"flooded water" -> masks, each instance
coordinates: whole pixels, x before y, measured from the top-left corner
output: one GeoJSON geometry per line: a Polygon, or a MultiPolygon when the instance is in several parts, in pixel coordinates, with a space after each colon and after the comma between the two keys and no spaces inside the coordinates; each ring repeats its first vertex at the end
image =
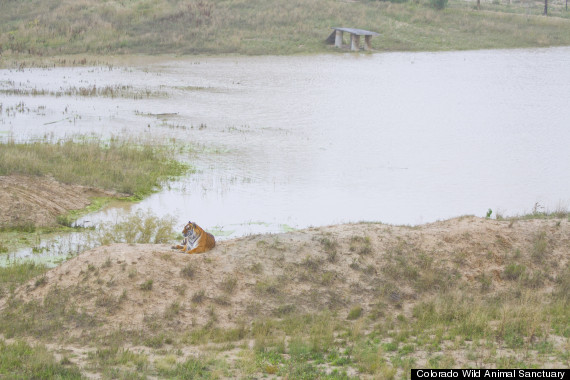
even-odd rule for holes
{"type": "Polygon", "coordinates": [[[167,186],[164,190],[127,209],[112,208],[83,218],[80,223],[91,224],[113,220],[142,208],[160,216],[173,215],[181,226],[190,219],[215,232],[220,239],[260,232],[277,232],[295,228],[361,221],[378,221],[397,224],[419,224],[466,214],[484,216],[488,209],[508,215],[530,212],[535,205],[551,211],[570,204],[570,48],[430,53],[343,54],[294,57],[261,57],[187,58],[129,67],[26,69],[22,71],[0,70],[0,139],[22,141],[96,135],[140,138],[163,143],[189,144],[191,151],[182,150],[179,158],[195,165],[199,171],[167,186]]]}

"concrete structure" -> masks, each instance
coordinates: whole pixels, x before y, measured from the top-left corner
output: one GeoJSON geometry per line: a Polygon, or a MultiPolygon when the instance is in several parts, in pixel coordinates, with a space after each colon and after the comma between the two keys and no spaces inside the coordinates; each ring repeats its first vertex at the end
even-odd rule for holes
{"type": "Polygon", "coordinates": [[[350,42],[350,46],[351,50],[356,51],[360,50],[360,37],[365,35],[365,39],[364,50],[372,50],[371,43],[371,39],[372,37],[380,34],[375,32],[365,30],[352,28],[348,28],[332,27],[333,31],[334,30],[327,40],[328,44],[334,42],[335,47],[342,48],[343,44],[343,33],[346,32],[351,34],[350,42]]]}

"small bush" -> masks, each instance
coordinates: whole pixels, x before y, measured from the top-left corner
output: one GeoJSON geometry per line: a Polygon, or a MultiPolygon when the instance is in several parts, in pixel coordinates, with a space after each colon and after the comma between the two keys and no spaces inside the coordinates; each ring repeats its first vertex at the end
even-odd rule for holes
{"type": "Polygon", "coordinates": [[[537,234],[534,239],[531,254],[532,259],[536,262],[543,262],[545,257],[547,253],[548,245],[547,237],[546,236],[546,232],[542,231],[537,234]]]}
{"type": "Polygon", "coordinates": [[[192,302],[195,303],[199,304],[203,302],[205,298],[205,291],[203,290],[201,290],[195,293],[194,293],[191,299],[192,302]]]}
{"type": "Polygon", "coordinates": [[[186,278],[191,279],[194,277],[195,273],[195,271],[191,264],[187,264],[182,270],[181,268],[180,274],[181,276],[186,278]]]}
{"type": "Polygon", "coordinates": [[[154,215],[149,212],[145,213],[139,210],[135,214],[124,218],[117,223],[110,223],[102,224],[93,235],[95,242],[101,245],[108,245],[114,243],[127,243],[132,244],[139,243],[146,244],[148,243],[161,244],[169,242],[176,233],[174,229],[175,222],[173,217],[167,216],[160,218],[154,215]]]}
{"type": "Polygon", "coordinates": [[[237,279],[234,277],[230,276],[226,278],[225,278],[220,285],[222,290],[226,293],[229,294],[233,293],[235,291],[237,284],[237,279]]]}
{"type": "MultiPolygon", "coordinates": [[[[430,6],[434,8],[434,9],[441,10],[447,7],[448,1],[449,0],[430,0],[430,6]]],[[[490,217],[490,214],[489,215],[490,217]]]]}
{"type": "Polygon", "coordinates": [[[347,318],[349,320],[354,320],[360,318],[362,314],[363,308],[359,305],[354,307],[349,311],[347,318]]]}
{"type": "Polygon", "coordinates": [[[140,285],[140,289],[144,291],[148,291],[152,290],[153,282],[153,280],[148,280],[146,281],[140,285]]]}
{"type": "Polygon", "coordinates": [[[526,269],[525,265],[521,265],[514,263],[513,263],[506,266],[503,273],[505,279],[511,280],[515,280],[521,277],[524,273],[526,269]]]}

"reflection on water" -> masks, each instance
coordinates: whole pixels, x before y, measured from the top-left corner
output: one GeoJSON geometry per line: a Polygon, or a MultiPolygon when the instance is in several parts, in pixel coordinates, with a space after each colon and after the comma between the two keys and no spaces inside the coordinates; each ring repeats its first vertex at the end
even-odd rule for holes
{"type": "Polygon", "coordinates": [[[417,224],[464,214],[484,215],[489,208],[504,214],[528,213],[536,202],[551,210],[570,205],[570,168],[570,106],[570,48],[434,53],[349,54],[300,57],[262,57],[192,58],[122,69],[92,68],[27,69],[23,71],[0,70],[0,139],[26,140],[48,136],[53,139],[78,135],[126,136],[191,145],[198,150],[181,153],[179,158],[194,163],[199,172],[172,184],[163,191],[126,210],[113,208],[84,218],[92,223],[111,220],[138,209],[150,210],[159,216],[173,214],[181,226],[190,219],[218,233],[220,239],[258,232],[277,232],[286,229],[346,222],[373,221],[402,224],[417,224]],[[102,90],[93,97],[79,89],[95,87],[102,90]],[[73,95],[49,95],[74,89],[73,95]],[[119,89],[111,95],[106,89],[119,89]]]}

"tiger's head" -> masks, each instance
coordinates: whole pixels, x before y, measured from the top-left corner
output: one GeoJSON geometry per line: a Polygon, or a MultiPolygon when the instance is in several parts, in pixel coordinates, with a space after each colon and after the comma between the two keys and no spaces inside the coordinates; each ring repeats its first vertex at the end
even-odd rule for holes
{"type": "Polygon", "coordinates": [[[184,237],[188,237],[190,234],[195,235],[196,235],[195,233],[197,225],[194,223],[190,221],[186,224],[182,232],[182,233],[184,237]]]}

